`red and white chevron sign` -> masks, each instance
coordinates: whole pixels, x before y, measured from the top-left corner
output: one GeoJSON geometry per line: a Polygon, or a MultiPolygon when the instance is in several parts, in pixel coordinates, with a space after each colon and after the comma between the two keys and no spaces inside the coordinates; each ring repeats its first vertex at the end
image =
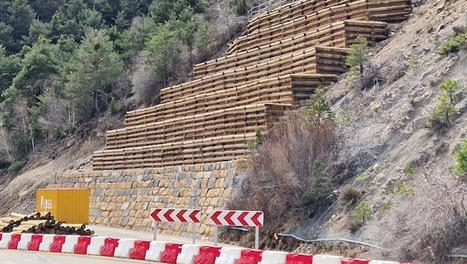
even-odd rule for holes
{"type": "Polygon", "coordinates": [[[151,217],[157,222],[171,222],[192,223],[200,223],[201,213],[200,209],[180,209],[164,208],[161,209],[156,209],[151,213],[151,217]]]}
{"type": "Polygon", "coordinates": [[[236,211],[223,210],[219,211],[213,211],[209,216],[210,224],[220,226],[243,226],[258,227],[263,226],[264,222],[264,213],[260,211],[236,211]]]}

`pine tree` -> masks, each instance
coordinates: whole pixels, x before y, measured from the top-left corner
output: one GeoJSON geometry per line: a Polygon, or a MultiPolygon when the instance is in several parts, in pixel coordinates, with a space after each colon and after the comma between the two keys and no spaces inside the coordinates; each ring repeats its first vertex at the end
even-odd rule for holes
{"type": "Polygon", "coordinates": [[[198,28],[195,35],[196,49],[201,59],[206,59],[207,55],[212,48],[215,44],[215,37],[214,35],[215,31],[213,27],[206,24],[201,24],[198,28]]]}
{"type": "Polygon", "coordinates": [[[79,120],[84,121],[91,117],[98,115],[100,112],[100,101],[108,102],[111,99],[107,96],[110,86],[114,79],[119,75],[123,68],[123,64],[118,55],[114,50],[113,44],[108,37],[101,32],[92,32],[87,34],[81,45],[75,51],[71,60],[65,69],[68,73],[66,77],[65,92],[71,104],[72,112],[74,117],[72,123],[76,124],[79,120]]]}
{"type": "Polygon", "coordinates": [[[440,84],[439,89],[443,92],[447,93],[448,96],[451,104],[455,104],[455,100],[457,99],[457,94],[461,89],[461,88],[458,82],[455,80],[451,78],[446,78],[444,82],[440,84]]]}
{"type": "Polygon", "coordinates": [[[356,43],[351,45],[349,53],[345,61],[346,65],[350,67],[348,74],[349,78],[354,78],[358,77],[362,80],[364,72],[364,64],[369,61],[369,52],[367,38],[360,36],[356,38],[356,43]]]}
{"type": "Polygon", "coordinates": [[[330,119],[334,118],[334,114],[332,110],[330,102],[327,99],[325,95],[325,91],[321,88],[316,89],[314,97],[306,102],[307,110],[307,116],[308,120],[314,123],[319,123],[325,119],[330,119]]]}
{"type": "Polygon", "coordinates": [[[164,25],[159,28],[158,32],[154,35],[152,37],[146,46],[143,52],[144,56],[146,57],[148,62],[153,68],[157,76],[163,83],[165,87],[169,79],[169,75],[174,69],[176,65],[180,58],[181,47],[179,39],[177,37],[177,32],[171,31],[167,25],[164,25]]]}
{"type": "Polygon", "coordinates": [[[455,101],[457,98],[457,94],[461,89],[461,88],[457,81],[451,78],[446,78],[444,82],[439,85],[439,88],[441,92],[438,97],[437,103],[432,113],[432,119],[435,120],[440,121],[444,119],[444,124],[450,125],[453,117],[458,111],[455,105],[455,101]]]}
{"type": "Polygon", "coordinates": [[[458,111],[455,105],[451,103],[449,96],[449,94],[445,92],[443,92],[439,95],[437,104],[433,110],[432,114],[432,118],[439,121],[444,119],[445,123],[445,124],[450,125],[453,117],[457,112],[458,111]]]}

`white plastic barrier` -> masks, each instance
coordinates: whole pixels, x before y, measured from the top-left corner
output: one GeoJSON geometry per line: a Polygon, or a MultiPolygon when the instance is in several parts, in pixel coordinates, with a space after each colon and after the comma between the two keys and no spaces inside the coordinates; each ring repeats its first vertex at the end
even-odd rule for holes
{"type": "Polygon", "coordinates": [[[187,244],[186,245],[182,245],[181,253],[178,255],[177,260],[177,264],[193,264],[194,258],[195,256],[199,255],[199,250],[200,246],[199,245],[187,244]]]}
{"type": "Polygon", "coordinates": [[[2,239],[0,241],[0,248],[8,248],[8,244],[11,239],[12,234],[10,233],[2,233],[2,239]]]}
{"type": "Polygon", "coordinates": [[[79,236],[75,235],[69,235],[65,236],[65,241],[63,245],[62,246],[62,252],[65,253],[74,253],[74,248],[78,241],[79,236]]]}
{"type": "Polygon", "coordinates": [[[129,255],[130,251],[134,246],[135,239],[119,239],[119,241],[118,245],[115,249],[115,252],[114,256],[116,257],[125,258],[129,258],[129,255]]]}
{"type": "Polygon", "coordinates": [[[314,255],[313,258],[313,264],[341,264],[341,261],[343,257],[339,256],[325,255],[314,255]]]}
{"type": "Polygon", "coordinates": [[[150,242],[150,246],[145,256],[145,260],[152,261],[160,261],[160,258],[161,254],[165,249],[166,242],[154,241],[150,242]]]}
{"type": "Polygon", "coordinates": [[[47,251],[47,253],[50,249],[50,246],[54,239],[55,235],[43,235],[42,242],[41,242],[39,247],[39,251],[47,251]]]}
{"type": "Polygon", "coordinates": [[[387,261],[373,260],[374,261],[370,261],[369,264],[400,264],[399,262],[387,261]]]}
{"type": "Polygon", "coordinates": [[[90,255],[100,255],[100,250],[103,245],[104,245],[106,237],[92,237],[89,245],[87,249],[87,254],[90,255]]]}
{"type": "Polygon", "coordinates": [[[273,251],[264,251],[262,254],[262,260],[257,264],[285,264],[286,262],[286,257],[288,253],[287,252],[273,251]]]}
{"type": "Polygon", "coordinates": [[[19,242],[18,243],[17,249],[20,250],[28,250],[28,245],[31,240],[32,234],[28,234],[25,233],[21,234],[21,238],[19,242]]]}
{"type": "Polygon", "coordinates": [[[220,256],[216,259],[215,264],[234,264],[236,260],[240,258],[242,249],[240,248],[227,248],[223,247],[220,252],[220,256]]]}

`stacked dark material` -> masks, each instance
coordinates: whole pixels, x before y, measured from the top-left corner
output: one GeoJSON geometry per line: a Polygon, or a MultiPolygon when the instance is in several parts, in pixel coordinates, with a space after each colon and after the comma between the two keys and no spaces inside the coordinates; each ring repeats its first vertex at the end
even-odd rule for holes
{"type": "Polygon", "coordinates": [[[26,216],[18,220],[11,220],[8,225],[2,228],[1,231],[5,233],[9,233],[13,231],[13,229],[20,226],[23,222],[27,222],[29,220],[45,220],[45,222],[34,225],[27,229],[22,231],[22,233],[48,234],[74,235],[85,235],[90,236],[94,234],[94,231],[87,229],[84,224],[79,227],[71,226],[66,225],[66,223],[60,221],[56,221],[51,213],[49,213],[42,215],[38,212],[30,216],[26,216]]]}
{"type": "Polygon", "coordinates": [[[89,229],[86,229],[86,225],[82,225],[78,228],[71,226],[66,226],[63,222],[52,220],[48,220],[43,223],[38,224],[33,226],[26,230],[22,231],[22,233],[48,234],[74,235],[85,235],[90,236],[95,233],[89,229]]]}
{"type": "Polygon", "coordinates": [[[34,220],[52,220],[55,218],[50,214],[52,213],[48,213],[44,215],[40,215],[42,214],[38,212],[30,216],[26,216],[20,219],[15,221],[13,220],[11,220],[7,226],[3,227],[1,231],[5,233],[8,233],[13,231],[13,228],[20,226],[23,221],[34,220]]]}

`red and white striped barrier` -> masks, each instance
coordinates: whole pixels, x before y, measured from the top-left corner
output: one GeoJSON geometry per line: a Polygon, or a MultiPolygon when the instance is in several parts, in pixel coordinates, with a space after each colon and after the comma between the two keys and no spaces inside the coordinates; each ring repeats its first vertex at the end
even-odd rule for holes
{"type": "Polygon", "coordinates": [[[257,264],[284,264],[286,261],[287,252],[271,251],[264,251],[262,256],[262,260],[257,264]]]}
{"type": "Polygon", "coordinates": [[[145,260],[158,262],[160,261],[160,257],[162,253],[165,249],[165,242],[156,241],[152,241],[148,250],[145,255],[145,260]]]}
{"type": "Polygon", "coordinates": [[[177,264],[193,264],[193,263],[195,256],[199,255],[200,249],[200,245],[196,245],[188,244],[186,245],[182,245],[181,252],[178,256],[177,260],[177,264]]]}
{"type": "Polygon", "coordinates": [[[11,249],[37,251],[57,252],[93,255],[151,261],[166,263],[189,264],[410,264],[391,261],[367,260],[352,258],[344,258],[339,256],[300,254],[272,251],[263,251],[248,249],[225,247],[207,247],[189,244],[185,245],[156,241],[150,241],[130,239],[122,239],[102,237],[76,236],[29,234],[22,234],[0,233],[0,249],[11,249]]]}

